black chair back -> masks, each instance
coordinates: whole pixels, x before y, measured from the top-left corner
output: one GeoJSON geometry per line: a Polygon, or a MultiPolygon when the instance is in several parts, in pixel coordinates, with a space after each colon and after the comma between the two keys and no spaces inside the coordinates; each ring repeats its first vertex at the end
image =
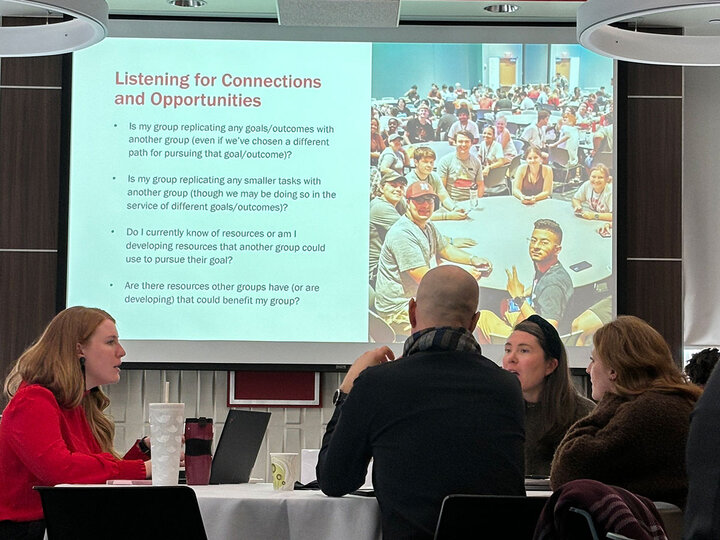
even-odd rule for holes
{"type": "Polygon", "coordinates": [[[35,487],[40,493],[47,530],[48,540],[123,540],[137,538],[163,538],[207,540],[206,535],[195,492],[188,486],[98,486],[35,487]]]}
{"type": "Polygon", "coordinates": [[[435,534],[435,540],[455,540],[469,538],[480,540],[510,539],[515,540],[532,540],[538,518],[548,498],[544,497],[510,496],[476,495],[448,495],[443,502],[435,534]]]}

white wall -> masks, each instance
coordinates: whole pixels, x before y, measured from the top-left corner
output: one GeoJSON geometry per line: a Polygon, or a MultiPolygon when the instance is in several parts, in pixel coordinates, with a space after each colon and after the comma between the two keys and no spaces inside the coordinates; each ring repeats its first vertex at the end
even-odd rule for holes
{"type": "Polygon", "coordinates": [[[684,343],[686,347],[701,348],[720,344],[720,280],[718,276],[720,264],[720,138],[717,133],[720,128],[720,68],[685,67],[684,72],[683,218],[684,326],[684,343]]]}
{"type": "MultiPolygon", "coordinates": [[[[142,435],[149,435],[148,403],[161,401],[163,379],[170,381],[170,401],[185,403],[185,417],[196,417],[203,416],[213,418],[215,430],[215,447],[219,438],[227,412],[227,372],[197,371],[152,371],[130,370],[122,372],[121,383],[104,387],[112,402],[109,411],[116,425],[115,448],[122,454],[142,435]]],[[[299,452],[304,448],[320,448],[321,439],[326,425],[333,413],[332,394],[339,385],[339,373],[322,373],[321,378],[321,398],[324,408],[258,408],[250,410],[270,411],[272,416],[251,477],[269,481],[269,452],[299,452]]]]}

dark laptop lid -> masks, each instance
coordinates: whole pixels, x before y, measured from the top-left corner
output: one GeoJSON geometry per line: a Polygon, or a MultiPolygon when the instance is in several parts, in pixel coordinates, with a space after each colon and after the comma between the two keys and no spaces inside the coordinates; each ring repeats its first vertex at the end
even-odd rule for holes
{"type": "Polygon", "coordinates": [[[272,413],[230,409],[228,413],[215,453],[212,464],[210,484],[226,484],[247,483],[258,454],[270,417],[272,413]]]}

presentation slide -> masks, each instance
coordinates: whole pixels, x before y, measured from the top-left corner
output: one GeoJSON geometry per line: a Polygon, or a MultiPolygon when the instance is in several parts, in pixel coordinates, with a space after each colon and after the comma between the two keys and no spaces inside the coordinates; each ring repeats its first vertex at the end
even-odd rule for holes
{"type": "MultiPolygon", "coordinates": [[[[338,344],[365,350],[371,341],[402,342],[409,333],[387,317],[388,294],[372,274],[373,200],[382,197],[391,171],[371,153],[368,178],[368,134],[370,118],[375,118],[384,148],[392,148],[392,119],[403,136],[400,171],[407,191],[417,162],[413,152],[424,145],[433,148],[437,159],[432,174],[440,177],[441,154],[454,154],[456,142],[436,132],[448,102],[454,116],[465,107],[479,127],[495,125],[504,115],[516,141],[527,126],[537,122],[537,110],[485,111],[478,99],[485,93],[561,83],[569,96],[580,86],[582,98],[604,86],[607,97],[612,95],[613,64],[574,45],[545,45],[534,57],[531,46],[288,41],[110,38],[73,56],[67,291],[67,305],[101,306],[116,318],[122,339],[130,344],[127,361],[159,363],[347,364],[354,358],[338,357],[338,344]],[[433,138],[411,141],[410,134],[426,104],[433,138]],[[200,352],[210,343],[223,355],[182,354],[192,342],[200,352]],[[411,95],[398,104],[414,84],[420,89],[417,97],[411,95]]],[[[574,193],[589,180],[594,133],[613,122],[598,105],[593,119],[573,135],[589,150],[563,171],[570,190],[534,204],[524,204],[508,193],[465,200],[454,193],[445,209],[463,214],[463,219],[431,221],[440,237],[468,254],[467,261],[434,253],[428,265],[454,263],[477,271],[482,292],[481,308],[506,321],[507,270],[514,267],[531,303],[537,267],[527,245],[538,219],[553,219],[565,233],[560,258],[576,292],[574,315],[612,294],[612,226],[598,232],[608,221],[581,218],[573,207],[574,193]]],[[[408,287],[389,302],[406,305],[408,287]]],[[[398,218],[407,211],[409,202],[400,196],[398,218]]],[[[590,194],[580,205],[598,217],[589,207],[596,198],[590,194]]],[[[563,117],[562,106],[553,108],[552,122],[563,117]]],[[[482,140],[472,141],[472,155],[478,157],[482,140]]],[[[521,140],[514,155],[524,153],[521,140]]]]}

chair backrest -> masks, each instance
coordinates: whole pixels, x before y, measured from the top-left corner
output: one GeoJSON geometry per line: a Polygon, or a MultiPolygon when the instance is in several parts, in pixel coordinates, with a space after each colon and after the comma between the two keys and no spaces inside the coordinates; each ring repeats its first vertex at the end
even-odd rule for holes
{"type": "Polygon", "coordinates": [[[518,155],[522,155],[524,151],[525,142],[518,138],[517,138],[512,141],[518,155]]]}
{"type": "Polygon", "coordinates": [[[504,183],[505,179],[506,173],[510,165],[508,164],[503,166],[492,169],[490,169],[487,176],[484,181],[485,187],[488,188],[494,187],[504,183]]]}
{"type": "Polygon", "coordinates": [[[563,148],[551,147],[549,149],[549,161],[553,164],[557,165],[561,167],[566,167],[569,161],[569,155],[567,150],[563,148]]]}
{"type": "Polygon", "coordinates": [[[511,161],[508,168],[507,175],[509,178],[513,178],[518,168],[521,164],[522,160],[522,155],[516,155],[511,161]]]}
{"type": "Polygon", "coordinates": [[[593,158],[591,165],[592,168],[600,164],[603,164],[611,170],[613,169],[613,152],[597,152],[593,158]]]}
{"type": "Polygon", "coordinates": [[[571,531],[578,540],[587,537],[591,540],[599,540],[599,536],[592,518],[587,511],[574,507],[570,507],[567,519],[566,527],[567,527],[566,531],[571,531]],[[574,520],[572,516],[580,516],[574,520]]]}
{"type": "Polygon", "coordinates": [[[548,498],[544,497],[477,495],[449,495],[443,501],[434,540],[454,540],[468,538],[494,540],[498,539],[531,540],[540,514],[548,498]]]}
{"type": "Polygon", "coordinates": [[[97,486],[35,487],[40,493],[48,536],[48,540],[116,540],[136,538],[189,538],[203,540],[207,538],[195,493],[192,488],[185,486],[97,486]]]}
{"type": "Polygon", "coordinates": [[[479,109],[476,111],[476,115],[477,121],[491,121],[494,117],[493,110],[491,109],[479,109]],[[487,114],[491,116],[491,118],[488,118],[487,114]]]}

